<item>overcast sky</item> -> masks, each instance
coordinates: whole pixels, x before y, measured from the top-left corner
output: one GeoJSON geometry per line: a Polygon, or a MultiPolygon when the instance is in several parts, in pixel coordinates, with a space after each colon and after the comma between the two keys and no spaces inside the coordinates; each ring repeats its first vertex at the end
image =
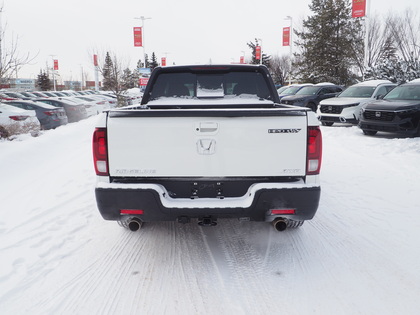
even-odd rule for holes
{"type": "MultiPolygon", "coordinates": [[[[1,16],[1,26],[6,33],[3,47],[8,47],[12,39],[18,37],[18,48],[21,54],[31,53],[35,58],[31,66],[26,66],[18,71],[19,78],[36,78],[40,70],[52,65],[52,58],[59,61],[59,74],[63,80],[80,80],[82,71],[86,73],[88,80],[94,80],[92,53],[97,53],[102,57],[106,51],[114,52],[132,71],[140,58],[143,60],[143,48],[133,46],[133,27],[141,25],[140,16],[151,18],[144,21],[144,40],[146,52],[150,56],[153,51],[160,62],[165,55],[169,64],[225,63],[238,62],[241,55],[249,59],[251,51],[246,43],[258,38],[262,40],[263,53],[274,55],[289,54],[289,47],[282,47],[282,28],[290,25],[290,20],[286,20],[285,16],[291,16],[296,24],[311,13],[308,7],[312,0],[214,0],[210,1],[192,0],[162,0],[158,1],[120,0],[116,1],[104,0],[73,0],[69,1],[51,0],[0,0],[3,5],[1,16]]],[[[420,0],[370,0],[371,13],[385,14],[390,11],[402,11],[408,7],[417,12],[420,20],[420,0]]]]}

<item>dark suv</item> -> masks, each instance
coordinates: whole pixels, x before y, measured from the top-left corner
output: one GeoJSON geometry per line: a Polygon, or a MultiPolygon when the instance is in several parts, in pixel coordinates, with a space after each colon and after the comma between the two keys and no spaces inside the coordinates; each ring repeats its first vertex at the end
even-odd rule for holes
{"type": "Polygon", "coordinates": [[[342,87],[332,84],[318,84],[311,86],[306,86],[301,89],[294,95],[286,96],[281,99],[280,103],[290,105],[310,108],[312,111],[316,112],[319,102],[324,99],[331,98],[336,96],[343,91],[342,87]]]}
{"type": "Polygon", "coordinates": [[[365,135],[374,135],[379,131],[397,133],[412,136],[420,136],[420,78],[396,87],[392,90],[381,100],[371,102],[362,108],[362,112],[359,123],[359,126],[365,135]]]}

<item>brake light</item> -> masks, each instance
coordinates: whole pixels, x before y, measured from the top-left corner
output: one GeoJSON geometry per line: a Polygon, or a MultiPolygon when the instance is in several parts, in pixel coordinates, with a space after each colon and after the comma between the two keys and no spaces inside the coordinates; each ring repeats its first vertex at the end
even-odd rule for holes
{"type": "Polygon", "coordinates": [[[307,175],[316,175],[320,173],[322,158],[322,135],[319,126],[309,126],[308,129],[307,157],[307,175]]]}
{"type": "Polygon", "coordinates": [[[92,144],[94,164],[96,174],[102,176],[109,176],[108,168],[107,145],[107,135],[106,128],[96,128],[93,135],[93,139],[92,144]]]}
{"type": "Polygon", "coordinates": [[[48,116],[52,116],[56,113],[53,111],[45,111],[44,114],[46,114],[48,116]]]}
{"type": "Polygon", "coordinates": [[[26,120],[29,116],[21,115],[16,115],[12,116],[9,116],[10,119],[17,121],[22,121],[26,120]]]}

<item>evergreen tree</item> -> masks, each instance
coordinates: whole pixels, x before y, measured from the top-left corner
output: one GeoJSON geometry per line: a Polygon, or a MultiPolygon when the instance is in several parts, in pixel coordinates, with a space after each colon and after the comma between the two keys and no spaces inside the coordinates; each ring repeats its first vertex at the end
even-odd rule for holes
{"type": "MultiPolygon", "coordinates": [[[[260,60],[256,59],[256,46],[260,46],[258,40],[259,39],[255,39],[255,43],[251,42],[247,43],[248,47],[252,50],[252,59],[250,63],[253,64],[260,64],[260,60]]],[[[270,62],[271,56],[269,55],[264,54],[263,51],[261,52],[262,64],[268,67],[270,66],[270,62]]]]}
{"type": "Polygon", "coordinates": [[[154,52],[153,52],[151,57],[150,68],[153,72],[153,69],[157,67],[158,65],[158,63],[154,52]]]}
{"type": "Polygon", "coordinates": [[[150,68],[150,64],[148,55],[146,53],[145,55],[145,68],[150,68]]]}
{"type": "Polygon", "coordinates": [[[47,91],[51,89],[51,82],[47,73],[46,72],[41,70],[39,75],[37,76],[37,80],[36,84],[39,89],[43,91],[47,91]]]}
{"type": "Polygon", "coordinates": [[[111,90],[111,91],[115,90],[116,81],[115,80],[115,76],[114,65],[110,56],[109,52],[107,52],[106,55],[104,64],[102,72],[103,80],[103,89],[106,90],[111,90]]]}
{"type": "Polygon", "coordinates": [[[317,83],[327,81],[338,84],[347,85],[353,83],[355,78],[355,74],[352,70],[356,63],[356,55],[360,58],[359,54],[363,51],[363,32],[360,32],[361,24],[360,19],[352,19],[351,14],[350,0],[313,0],[309,7],[314,14],[303,21],[303,32],[294,31],[299,39],[296,43],[301,50],[301,53],[295,54],[296,58],[296,65],[302,81],[317,83]]]}
{"type": "Polygon", "coordinates": [[[121,77],[121,86],[122,90],[125,90],[136,87],[137,86],[136,82],[135,75],[130,69],[126,68],[123,72],[123,73],[121,77]]]}
{"type": "Polygon", "coordinates": [[[388,58],[384,57],[375,65],[367,69],[365,74],[367,79],[378,79],[389,80],[394,83],[401,84],[405,83],[420,77],[420,61],[415,58],[414,56],[408,60],[405,60],[397,55],[396,57],[388,58]]]}

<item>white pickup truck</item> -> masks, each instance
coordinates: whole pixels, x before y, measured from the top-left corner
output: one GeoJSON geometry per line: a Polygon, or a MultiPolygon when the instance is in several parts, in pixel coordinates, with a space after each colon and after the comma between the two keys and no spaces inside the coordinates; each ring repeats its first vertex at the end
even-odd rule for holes
{"type": "Polygon", "coordinates": [[[134,231],[140,228],[144,222],[161,221],[175,221],[186,223],[194,219],[201,225],[216,225],[218,218],[236,218],[240,220],[271,222],[278,231],[302,225],[304,221],[312,219],[317,210],[321,192],[319,178],[322,154],[322,138],[318,119],[310,109],[279,104],[279,98],[266,66],[252,65],[198,65],[188,66],[158,67],[154,70],[150,78],[140,105],[114,109],[101,113],[93,137],[93,153],[97,182],[95,190],[98,209],[105,220],[114,220],[134,231]]]}

